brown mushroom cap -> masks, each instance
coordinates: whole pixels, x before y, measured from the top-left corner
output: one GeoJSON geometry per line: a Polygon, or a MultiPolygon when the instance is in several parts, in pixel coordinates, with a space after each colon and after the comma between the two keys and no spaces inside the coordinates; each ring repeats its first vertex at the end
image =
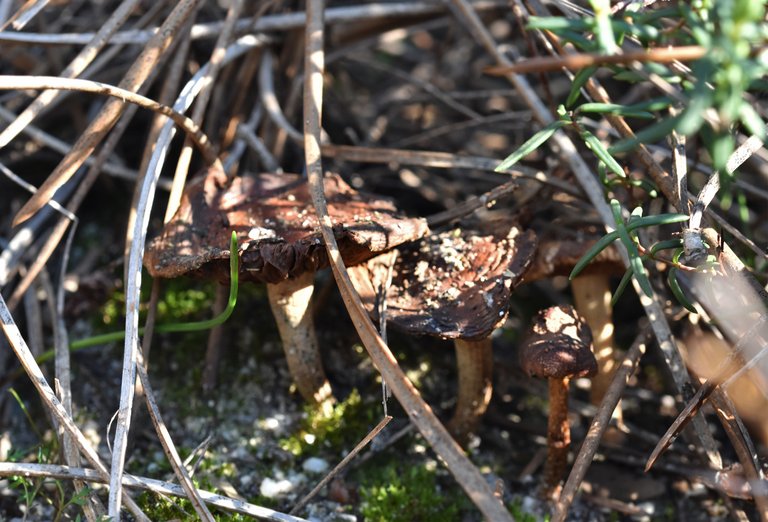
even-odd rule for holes
{"type": "MultiPolygon", "coordinates": [[[[534,255],[536,244],[535,234],[531,231],[523,232],[512,223],[494,223],[491,230],[476,230],[468,228],[459,228],[431,235],[418,242],[401,248],[393,269],[393,278],[387,294],[387,322],[400,329],[415,334],[425,334],[451,339],[479,340],[486,337],[505,320],[512,290],[521,280],[534,255]]],[[[350,275],[370,313],[376,317],[377,288],[370,282],[376,278],[377,259],[350,270],[350,275]]]]}
{"type": "Polygon", "coordinates": [[[534,320],[530,333],[520,348],[519,356],[522,369],[529,375],[545,378],[581,377],[594,375],[597,370],[597,363],[592,351],[592,334],[587,324],[571,306],[555,306],[540,311],[534,320]]]}
{"type": "MultiPolygon", "coordinates": [[[[149,244],[144,262],[152,277],[172,278],[185,274],[228,280],[229,239],[232,231],[236,231],[241,252],[240,275],[242,280],[274,283],[328,266],[328,261],[306,179],[294,174],[262,174],[238,177],[226,182],[220,172],[210,171],[205,177],[189,184],[183,195],[180,208],[158,237],[149,244]]],[[[350,265],[359,263],[408,241],[424,236],[428,231],[425,219],[401,217],[391,201],[380,197],[358,193],[335,174],[324,178],[324,189],[342,258],[350,265]]]]}

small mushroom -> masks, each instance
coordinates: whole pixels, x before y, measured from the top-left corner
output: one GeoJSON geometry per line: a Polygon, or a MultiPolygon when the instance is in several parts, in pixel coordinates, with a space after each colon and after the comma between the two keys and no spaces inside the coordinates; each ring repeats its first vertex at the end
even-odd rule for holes
{"type": "MultiPolygon", "coordinates": [[[[329,265],[306,181],[301,176],[293,174],[263,174],[226,179],[220,172],[210,169],[206,176],[188,185],[177,213],[148,247],[144,262],[151,276],[168,278],[190,275],[228,281],[229,235],[236,230],[240,252],[240,280],[266,283],[271,307],[276,320],[291,374],[300,393],[308,402],[319,403],[331,398],[331,389],[322,366],[310,307],[314,272],[329,265]]],[[[402,217],[390,200],[356,192],[337,175],[328,175],[324,181],[325,194],[341,254],[346,263],[354,265],[427,233],[428,229],[425,220],[402,217]]]]}
{"type": "MultiPolygon", "coordinates": [[[[416,243],[403,246],[393,268],[392,282],[386,293],[387,322],[401,330],[418,335],[426,334],[455,341],[458,369],[458,390],[456,410],[448,426],[458,442],[465,442],[468,434],[475,430],[490,401],[492,389],[492,344],[489,334],[506,319],[511,292],[521,279],[534,254],[536,242],[533,232],[523,232],[513,224],[506,222],[478,228],[459,228],[432,235],[416,243]]],[[[376,259],[350,270],[350,275],[370,314],[376,319],[377,288],[374,282],[376,259]]]]}
{"type": "Polygon", "coordinates": [[[597,364],[591,349],[592,336],[588,326],[571,306],[556,306],[540,311],[535,318],[529,334],[521,346],[519,355],[522,370],[529,375],[548,379],[550,399],[547,435],[547,446],[548,450],[543,475],[543,497],[552,499],[557,498],[566,466],[570,442],[570,428],[568,420],[568,389],[570,378],[592,376],[597,370],[597,364]]]}
{"type": "MultiPolygon", "coordinates": [[[[620,254],[614,246],[609,246],[600,252],[571,283],[574,305],[578,313],[583,317],[593,333],[594,354],[597,360],[598,370],[592,381],[590,400],[592,404],[599,405],[602,400],[618,366],[618,362],[615,355],[613,334],[614,328],[611,301],[611,278],[623,275],[625,270],[620,254]]],[[[525,275],[525,283],[557,276],[567,276],[582,257],[592,248],[599,238],[583,233],[579,239],[546,239],[541,242],[531,268],[525,275]]],[[[621,406],[614,409],[613,418],[621,420],[621,406]]]]}

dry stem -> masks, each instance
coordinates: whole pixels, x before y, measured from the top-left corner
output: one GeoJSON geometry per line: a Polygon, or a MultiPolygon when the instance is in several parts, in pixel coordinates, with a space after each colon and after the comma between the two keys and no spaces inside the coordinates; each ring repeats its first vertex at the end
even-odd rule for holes
{"type": "Polygon", "coordinates": [[[640,358],[645,352],[648,329],[644,327],[617,370],[593,419],[585,439],[574,462],[571,472],[562,489],[559,498],[556,502],[552,517],[552,522],[564,522],[571,504],[578,489],[581,484],[597,450],[601,439],[610,422],[612,414],[622,396],[629,378],[634,371],[640,358]]]}
{"type": "MultiPolygon", "coordinates": [[[[66,181],[70,179],[85,160],[96,148],[114,126],[125,109],[125,105],[118,100],[113,99],[106,103],[99,114],[82,134],[69,154],[65,156],[31,199],[18,211],[12,224],[16,225],[28,219],[41,208],[66,181]]],[[[180,0],[153,38],[149,42],[126,73],[119,85],[124,90],[135,92],[143,85],[172,43],[178,30],[199,0],[180,0]]]]}
{"type": "Polygon", "coordinates": [[[304,101],[304,136],[306,165],[313,200],[333,272],[349,314],[373,362],[411,419],[434,450],[444,461],[466,493],[488,519],[496,521],[512,521],[511,517],[503,505],[494,495],[491,489],[476,467],[470,462],[436,417],[398,366],[396,359],[378,334],[353,286],[341,257],[334,235],[323,192],[320,135],[324,61],[323,46],[323,16],[324,2],[320,0],[310,0],[307,5],[304,101]]]}

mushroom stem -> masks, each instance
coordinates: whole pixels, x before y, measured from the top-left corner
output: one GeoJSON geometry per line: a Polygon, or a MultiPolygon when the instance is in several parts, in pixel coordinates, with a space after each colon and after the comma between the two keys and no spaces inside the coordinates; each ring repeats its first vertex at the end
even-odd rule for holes
{"type": "Polygon", "coordinates": [[[492,343],[490,337],[475,341],[455,339],[455,348],[457,359],[458,387],[458,393],[456,409],[453,417],[448,424],[448,428],[458,442],[464,444],[469,434],[478,428],[481,417],[485,412],[490,401],[492,393],[492,343]]]}
{"type": "Polygon", "coordinates": [[[568,394],[569,378],[548,378],[550,398],[547,437],[548,450],[543,472],[543,497],[550,499],[559,497],[560,484],[565,472],[570,444],[570,429],[568,417],[568,394]]]}
{"type": "Polygon", "coordinates": [[[315,331],[311,307],[311,298],[314,286],[313,273],[308,272],[297,277],[274,284],[267,284],[268,298],[276,321],[291,375],[299,392],[307,402],[320,404],[332,398],[331,388],[324,372],[315,331]]]}
{"type": "MultiPolygon", "coordinates": [[[[598,369],[596,376],[592,379],[591,392],[591,404],[599,405],[603,398],[618,366],[614,353],[614,327],[612,317],[610,278],[604,274],[594,274],[592,275],[580,275],[571,282],[575,308],[588,324],[593,334],[593,347],[598,369]]],[[[621,409],[619,405],[614,412],[614,418],[621,419],[621,409]]]]}

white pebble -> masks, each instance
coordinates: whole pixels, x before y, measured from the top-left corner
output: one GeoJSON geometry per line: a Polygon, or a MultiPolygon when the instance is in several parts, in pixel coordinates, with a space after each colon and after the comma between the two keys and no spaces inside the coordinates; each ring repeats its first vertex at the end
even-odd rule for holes
{"type": "Polygon", "coordinates": [[[8,434],[4,432],[0,437],[0,460],[4,461],[7,460],[8,456],[12,449],[12,443],[8,434]]]}
{"type": "Polygon", "coordinates": [[[287,494],[293,490],[294,484],[290,481],[285,479],[281,480],[277,480],[267,477],[261,482],[260,489],[260,494],[268,498],[272,498],[287,494]]]}
{"type": "Polygon", "coordinates": [[[313,473],[320,474],[325,472],[328,470],[329,466],[328,462],[320,458],[312,457],[303,462],[302,466],[303,470],[309,473],[313,473]]]}
{"type": "Polygon", "coordinates": [[[276,418],[272,417],[268,417],[262,420],[261,427],[267,430],[275,430],[280,427],[280,421],[276,418]]]}

